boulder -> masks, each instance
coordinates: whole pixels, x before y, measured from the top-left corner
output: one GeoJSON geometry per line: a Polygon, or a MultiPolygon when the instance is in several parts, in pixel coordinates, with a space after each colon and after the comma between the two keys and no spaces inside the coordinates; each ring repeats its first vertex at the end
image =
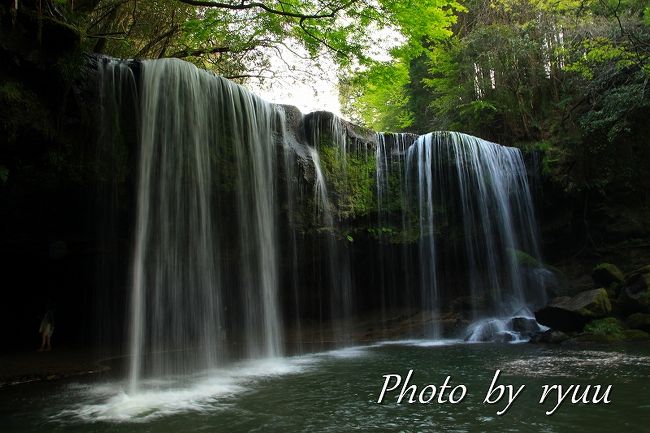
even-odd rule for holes
{"type": "Polygon", "coordinates": [[[581,292],[572,297],[561,297],[553,299],[550,304],[535,313],[535,317],[540,324],[547,326],[553,329],[566,332],[573,331],[581,331],[590,320],[607,316],[613,310],[605,288],[598,289],[581,292]]]}
{"type": "Polygon", "coordinates": [[[646,332],[650,332],[650,314],[637,313],[630,315],[626,320],[626,326],[632,329],[641,330],[646,332]]]}
{"type": "Polygon", "coordinates": [[[498,337],[506,331],[502,321],[497,319],[492,319],[474,324],[469,335],[465,336],[465,341],[478,342],[498,341],[501,337],[498,337]]]}
{"type": "Polygon", "coordinates": [[[533,318],[521,317],[515,317],[508,319],[488,319],[475,323],[471,326],[469,335],[466,336],[465,341],[476,342],[509,342],[530,337],[541,330],[540,326],[533,318]]]}
{"type": "Polygon", "coordinates": [[[532,335],[542,330],[536,320],[532,318],[522,317],[512,317],[508,322],[506,326],[510,330],[518,334],[523,337],[532,337],[532,335]]]}
{"type": "Polygon", "coordinates": [[[617,300],[621,310],[626,313],[635,313],[639,312],[644,313],[650,313],[650,273],[633,273],[625,280],[625,285],[621,290],[617,300]]]}
{"type": "Polygon", "coordinates": [[[609,263],[601,263],[595,267],[592,271],[592,278],[597,288],[598,287],[603,287],[607,288],[613,285],[623,283],[625,278],[623,274],[617,266],[609,263]]]}

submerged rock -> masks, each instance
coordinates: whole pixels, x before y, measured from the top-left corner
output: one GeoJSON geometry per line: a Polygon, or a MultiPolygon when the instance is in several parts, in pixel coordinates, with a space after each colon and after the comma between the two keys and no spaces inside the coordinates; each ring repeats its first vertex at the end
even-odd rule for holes
{"type": "Polygon", "coordinates": [[[532,336],[529,342],[537,344],[540,343],[558,344],[569,339],[568,335],[561,331],[553,330],[549,329],[549,330],[542,332],[537,333],[532,336]]]}
{"type": "Polygon", "coordinates": [[[611,313],[612,307],[605,288],[598,289],[581,292],[572,297],[562,297],[556,298],[547,306],[535,313],[535,317],[540,324],[548,326],[553,329],[566,332],[573,331],[581,331],[588,322],[592,319],[604,317],[611,313]]]}

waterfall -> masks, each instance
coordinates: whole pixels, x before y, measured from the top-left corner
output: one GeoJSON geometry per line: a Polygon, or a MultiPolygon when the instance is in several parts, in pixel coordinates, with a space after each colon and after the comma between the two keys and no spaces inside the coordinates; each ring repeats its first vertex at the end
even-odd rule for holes
{"type": "Polygon", "coordinates": [[[437,132],[424,135],[369,133],[325,112],[303,115],[289,108],[266,103],[236,84],[178,60],[128,61],[99,60],[102,158],[117,158],[114,143],[128,143],[136,187],[132,214],[134,230],[130,288],[130,388],[137,391],[143,378],[194,372],[242,358],[272,358],[282,356],[288,343],[301,350],[301,343],[311,335],[311,343],[349,344],[358,339],[394,335],[390,329],[407,318],[410,336],[437,338],[460,332],[458,325],[492,317],[503,321],[544,298],[538,283],[539,269],[526,273],[518,259],[523,255],[539,260],[536,223],[521,151],[455,132],[437,132]]]}
{"type": "MultiPolygon", "coordinates": [[[[509,315],[526,308],[533,297],[517,261],[517,251],[525,251],[533,257],[539,257],[536,225],[524,162],[520,151],[463,134],[452,132],[438,132],[419,136],[405,151],[398,141],[392,154],[386,150],[385,138],[379,141],[377,156],[378,213],[382,219],[389,211],[383,209],[383,199],[389,180],[391,163],[404,161],[403,173],[393,181],[401,183],[404,201],[400,210],[404,233],[412,221],[417,221],[420,305],[435,315],[453,290],[468,288],[471,307],[471,319],[476,320],[487,315],[509,315]]],[[[432,328],[434,336],[441,330],[432,328]]]]}
{"type": "Polygon", "coordinates": [[[352,317],[354,307],[353,292],[353,285],[350,268],[349,251],[342,242],[343,235],[339,222],[339,215],[335,218],[330,201],[331,193],[328,188],[320,157],[320,152],[330,149],[330,160],[338,161],[342,185],[347,183],[347,170],[349,146],[347,132],[344,125],[340,119],[328,113],[315,113],[307,127],[309,131],[311,145],[309,151],[314,167],[314,201],[316,205],[316,214],[321,226],[325,231],[325,245],[327,260],[327,272],[330,296],[329,317],[331,324],[331,335],[328,339],[340,345],[349,344],[351,340],[349,323],[352,317]]]}
{"type": "Polygon", "coordinates": [[[278,290],[278,249],[276,216],[275,135],[282,116],[275,107],[262,101],[240,87],[184,62],[172,60],[142,62],[140,66],[141,84],[140,131],[135,248],[133,258],[131,332],[131,387],[135,390],[144,369],[156,375],[184,372],[215,365],[228,352],[225,343],[227,332],[243,335],[247,357],[272,357],[282,355],[282,344],[278,290]],[[220,257],[226,246],[221,244],[236,243],[239,257],[220,257]],[[225,323],[231,317],[238,317],[237,325],[225,323]],[[222,296],[229,293],[230,304],[224,305],[222,296]],[[227,172],[218,172],[218,166],[229,168],[227,172]],[[226,194],[217,185],[228,185],[226,194]]]}

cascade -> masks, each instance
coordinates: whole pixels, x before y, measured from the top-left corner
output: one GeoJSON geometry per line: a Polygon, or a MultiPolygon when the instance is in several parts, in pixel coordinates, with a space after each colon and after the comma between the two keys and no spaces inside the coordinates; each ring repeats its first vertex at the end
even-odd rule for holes
{"type": "Polygon", "coordinates": [[[275,134],[281,121],[281,111],[234,84],[180,60],[143,61],[140,65],[140,120],[137,207],[133,263],[131,315],[131,387],[135,389],[144,370],[154,375],[169,374],[213,366],[227,353],[225,342],[227,333],[240,334],[245,342],[246,357],[272,357],[281,355],[282,348],[278,286],[278,250],[276,217],[275,134]],[[227,250],[236,256],[222,257],[225,246],[234,243],[238,248],[227,250]],[[218,166],[229,166],[230,172],[218,172],[218,166]],[[224,192],[216,186],[228,184],[224,192]],[[236,318],[236,326],[226,324],[236,318]],[[228,293],[228,305],[222,299],[228,293]]]}
{"type": "Polygon", "coordinates": [[[108,159],[112,142],[131,142],[137,186],[134,199],[134,236],[130,288],[130,390],[137,391],[142,378],[185,373],[210,368],[234,358],[281,358],[288,343],[297,351],[308,334],[312,343],[347,345],[357,339],[354,321],[373,311],[380,314],[370,325],[386,336],[391,318],[404,312],[418,318],[411,335],[439,338],[450,334],[446,322],[490,320],[469,329],[475,336],[514,331],[507,320],[514,314],[529,316],[530,308],[544,301],[542,268],[524,269],[519,257],[539,258],[535,217],[522,152],[461,133],[435,132],[424,135],[363,133],[328,112],[287,118],[289,108],[267,103],[236,84],[178,60],[130,62],[102,59],[100,63],[101,144],[108,159]],[[129,123],[122,112],[135,112],[129,123]]]}

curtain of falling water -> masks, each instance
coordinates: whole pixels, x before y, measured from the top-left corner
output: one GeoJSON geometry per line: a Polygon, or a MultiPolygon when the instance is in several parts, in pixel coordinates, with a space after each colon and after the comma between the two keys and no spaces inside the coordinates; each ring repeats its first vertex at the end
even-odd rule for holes
{"type": "MultiPolygon", "coordinates": [[[[341,184],[346,185],[347,163],[375,158],[375,183],[377,226],[389,228],[391,235],[379,234],[379,243],[388,243],[396,235],[400,248],[381,248],[377,254],[379,270],[377,294],[384,321],[388,310],[406,307],[436,314],[457,294],[469,292],[474,318],[495,314],[509,314],[526,305],[538,294],[530,294],[512,250],[521,250],[538,258],[536,226],[521,152],[458,133],[434,133],[419,137],[402,134],[377,135],[375,152],[368,154],[368,143],[349,139],[347,127],[338,119],[313,116],[308,127],[302,119],[308,143],[288,144],[282,110],[266,103],[236,85],[178,60],[159,60],[138,63],[139,86],[137,92],[131,63],[104,62],[103,78],[119,92],[130,86],[140,107],[136,116],[139,141],[137,206],[132,276],[131,342],[131,388],[136,391],[142,376],[186,372],[215,365],[226,353],[225,341],[241,341],[247,357],[270,357],[282,355],[282,329],[278,287],[280,279],[289,282],[284,298],[293,304],[298,326],[303,300],[316,305],[321,326],[329,326],[334,340],[342,344],[351,340],[348,321],[359,313],[350,260],[351,245],[341,241],[345,222],[336,206],[345,190],[332,192],[319,153],[322,146],[332,146],[343,167],[341,184]],[[316,231],[298,242],[296,217],[307,202],[298,197],[302,187],[286,185],[287,231],[280,237],[279,184],[280,163],[285,165],[283,174],[290,179],[300,172],[294,150],[303,146],[303,163],[313,171],[313,202],[317,209],[316,231]],[[308,240],[324,250],[309,266],[324,267],[313,287],[301,287],[300,261],[308,240]],[[279,239],[289,239],[286,254],[292,276],[280,275],[279,239]]],[[[422,314],[428,337],[439,337],[439,328],[422,314]]],[[[121,131],[103,130],[105,137],[125,132],[121,131]]]]}
{"type": "Polygon", "coordinates": [[[300,293],[301,285],[300,252],[301,247],[299,230],[297,226],[298,222],[296,217],[301,210],[297,207],[301,204],[300,195],[301,197],[300,183],[297,164],[294,152],[286,139],[283,144],[283,163],[284,167],[287,216],[289,235],[289,249],[291,256],[291,271],[288,280],[291,287],[291,291],[293,298],[293,320],[295,349],[298,353],[302,352],[303,337],[301,319],[301,302],[303,298],[300,293]]]}
{"type": "Polygon", "coordinates": [[[343,170],[342,184],[347,182],[347,155],[349,148],[345,127],[339,118],[332,116],[328,116],[321,118],[320,113],[313,113],[312,121],[309,127],[310,138],[312,145],[309,149],[315,172],[314,201],[317,205],[317,215],[320,225],[326,229],[326,250],[329,284],[328,290],[330,297],[329,316],[331,320],[331,339],[338,344],[345,344],[350,342],[350,322],[354,310],[353,287],[351,272],[349,252],[348,248],[337,240],[337,224],[331,204],[326,181],[322,168],[318,149],[321,145],[332,146],[335,150],[336,157],[341,159],[343,170]]]}
{"type": "MultiPolygon", "coordinates": [[[[523,160],[519,149],[503,147],[465,134],[440,132],[414,138],[408,135],[378,134],[376,153],[376,189],[378,226],[395,225],[395,213],[401,214],[402,236],[408,237],[408,231],[417,225],[417,259],[410,257],[408,248],[403,247],[403,287],[412,286],[409,264],[416,262],[418,294],[415,305],[434,314],[449,299],[453,299],[455,291],[469,291],[473,319],[493,315],[516,314],[528,305],[545,301],[538,287],[529,287],[516,260],[515,250],[524,251],[534,257],[539,257],[537,229],[523,160]],[[399,185],[400,198],[391,197],[391,182],[399,185]],[[396,203],[401,203],[401,209],[395,210],[396,203]]],[[[383,309],[392,304],[391,295],[393,291],[385,275],[390,267],[381,252],[378,258],[383,309]]],[[[441,330],[428,326],[430,335],[436,336],[441,330]]],[[[382,234],[379,241],[387,242],[382,234]]]]}
{"type": "Polygon", "coordinates": [[[423,306],[434,311],[441,305],[440,281],[442,272],[448,281],[452,262],[447,257],[445,269],[439,270],[441,258],[436,257],[438,244],[445,243],[447,255],[455,254],[458,261],[464,261],[465,287],[469,287],[474,320],[487,314],[513,314],[526,307],[531,298],[526,289],[514,251],[523,250],[535,257],[539,257],[536,227],[523,159],[518,149],[505,147],[460,133],[439,132],[421,136],[407,151],[405,170],[405,195],[412,195],[420,227],[419,248],[420,283],[423,306]],[[444,233],[458,226],[462,229],[459,237],[464,241],[464,248],[449,246],[455,233],[444,233]]]}
{"type": "Polygon", "coordinates": [[[280,318],[278,300],[275,165],[273,143],[278,114],[273,107],[235,85],[184,62],[174,60],[142,61],[141,68],[141,122],[136,232],[132,282],[131,347],[131,388],[136,390],[144,369],[154,375],[181,372],[214,365],[224,353],[224,310],[221,298],[223,281],[218,232],[238,231],[241,286],[244,319],[241,323],[249,356],[278,356],[281,352],[280,318]],[[238,212],[239,222],[236,227],[222,227],[215,183],[233,181],[214,167],[217,152],[233,152],[236,163],[236,190],[238,209],[225,209],[226,213],[238,212]]]}
{"type": "MultiPolygon", "coordinates": [[[[436,221],[434,211],[435,202],[434,189],[434,172],[432,163],[434,156],[434,151],[426,140],[419,139],[408,148],[405,164],[405,172],[406,186],[409,187],[410,176],[414,173],[419,231],[418,245],[419,249],[419,277],[422,308],[436,316],[439,309],[439,296],[437,274],[436,251],[436,221]]],[[[430,326],[424,325],[427,331],[433,338],[439,338],[441,330],[436,320],[430,326]]],[[[426,324],[426,318],[423,314],[422,319],[426,324]]],[[[407,189],[407,195],[411,190],[407,189]]]]}
{"type": "MultiPolygon", "coordinates": [[[[386,322],[388,311],[397,304],[402,311],[412,313],[414,309],[419,309],[419,293],[417,300],[413,298],[413,293],[410,289],[413,285],[411,268],[413,263],[406,241],[401,243],[401,248],[395,248],[395,243],[390,239],[402,230],[401,240],[408,229],[406,218],[406,212],[397,212],[398,218],[394,217],[396,209],[406,209],[406,196],[403,192],[404,178],[404,158],[406,149],[413,143],[415,136],[411,134],[387,133],[377,133],[376,138],[375,161],[375,177],[377,216],[377,236],[380,243],[378,250],[378,262],[377,271],[379,275],[378,283],[380,295],[382,322],[386,322]]],[[[397,240],[399,246],[399,236],[397,240]]]]}
{"type": "Polygon", "coordinates": [[[230,128],[237,161],[238,199],[240,226],[240,255],[241,283],[245,296],[246,346],[248,357],[279,357],[281,350],[281,331],[278,292],[278,274],[277,189],[276,184],[277,178],[274,131],[281,131],[281,114],[272,106],[239,87],[222,80],[226,101],[232,101],[231,109],[224,111],[230,114],[226,121],[230,128]]]}

